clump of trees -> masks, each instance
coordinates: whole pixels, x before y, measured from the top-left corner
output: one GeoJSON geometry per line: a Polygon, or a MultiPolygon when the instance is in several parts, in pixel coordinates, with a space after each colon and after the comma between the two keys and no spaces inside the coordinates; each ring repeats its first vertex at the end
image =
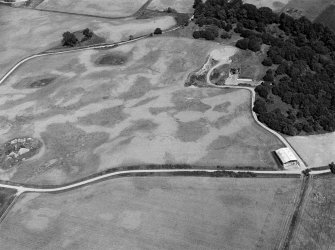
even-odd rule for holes
{"type": "Polygon", "coordinates": [[[83,30],[83,35],[85,36],[85,40],[87,40],[93,37],[93,33],[94,34],[90,29],[87,28],[83,30]]]}
{"type": "Polygon", "coordinates": [[[158,35],[162,34],[162,30],[160,28],[156,28],[154,31],[155,36],[156,35],[158,35]]]}
{"type": "Polygon", "coordinates": [[[74,33],[72,33],[68,31],[64,33],[63,32],[63,36],[62,45],[65,46],[74,47],[78,42],[78,40],[74,33]]]}
{"type": "Polygon", "coordinates": [[[196,31],[193,32],[193,37],[196,39],[203,38],[207,40],[214,40],[219,36],[219,32],[217,28],[211,26],[204,29],[196,31]]]}
{"type": "Polygon", "coordinates": [[[234,31],[240,34],[243,38],[236,43],[237,47],[244,50],[259,51],[263,43],[270,46],[266,56],[262,63],[266,67],[274,64],[278,66],[275,71],[268,71],[263,79],[267,83],[256,88],[257,100],[254,106],[254,110],[258,115],[259,120],[275,130],[288,135],[294,135],[302,132],[306,133],[327,132],[335,131],[335,34],[327,27],[318,23],[313,23],[304,17],[295,19],[283,13],[279,15],[267,7],[257,8],[251,4],[243,4],[242,0],[229,1],[225,0],[208,0],[204,3],[200,0],[194,0],[194,14],[195,22],[204,30],[195,32],[194,37],[198,38],[203,37],[211,41],[214,36],[206,32],[207,27],[216,27],[217,29],[229,31],[234,27],[234,31]],[[291,108],[287,111],[277,108],[269,108],[275,106],[269,98],[274,95],[280,98],[275,98],[291,108]]]}
{"type": "Polygon", "coordinates": [[[81,42],[88,40],[92,38],[94,34],[90,29],[86,28],[87,29],[84,29],[82,33],[84,36],[84,38],[80,41],[78,40],[77,36],[73,33],[68,31],[64,33],[63,34],[62,45],[65,46],[72,47],[76,46],[79,42],[81,42]]]}

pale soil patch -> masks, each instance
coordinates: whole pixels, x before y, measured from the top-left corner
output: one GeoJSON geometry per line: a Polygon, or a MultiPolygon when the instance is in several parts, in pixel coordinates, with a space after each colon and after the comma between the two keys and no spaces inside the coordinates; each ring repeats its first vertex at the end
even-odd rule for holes
{"type": "Polygon", "coordinates": [[[193,8],[194,0],[153,0],[153,1],[148,7],[149,9],[158,10],[162,11],[168,9],[166,8],[170,7],[174,9],[178,12],[181,13],[193,13],[194,9],[193,8]]]}
{"type": "Polygon", "coordinates": [[[268,7],[272,9],[274,11],[281,11],[290,0],[243,0],[244,3],[247,3],[255,5],[257,8],[264,7],[268,7]]]}
{"type": "Polygon", "coordinates": [[[4,249],[19,249],[23,246],[28,249],[181,249],[276,249],[284,231],[286,221],[293,211],[294,207],[294,198],[300,187],[300,179],[234,179],[226,178],[222,179],[198,177],[138,177],[134,178],[115,179],[83,188],[59,194],[45,194],[37,196],[33,194],[27,194],[16,203],[2,224],[0,230],[0,240],[4,249]]]}
{"type": "MultiPolygon", "coordinates": [[[[34,59],[21,66],[0,88],[0,102],[5,99],[0,107],[0,117],[4,117],[9,125],[9,131],[3,131],[0,142],[14,136],[29,135],[44,142],[44,146],[39,155],[32,160],[23,162],[14,175],[13,180],[35,183],[50,183],[59,184],[81,178],[114,167],[141,164],[191,164],[209,166],[243,167],[248,166],[278,169],[270,152],[282,147],[281,141],[255,124],[250,112],[250,93],[245,90],[228,90],[209,88],[185,88],[184,83],[189,73],[201,67],[205,58],[215,49],[222,49],[221,45],[195,40],[175,38],[155,38],[144,40],[114,49],[85,51],[34,59]],[[16,83],[28,79],[33,82],[35,78],[40,79],[52,72],[57,77],[54,81],[42,88],[18,88],[16,83]],[[105,55],[126,53],[126,63],[119,65],[97,65],[95,61],[105,55]],[[17,95],[21,98],[9,101],[8,96],[17,95]],[[221,141],[212,146],[222,136],[229,139],[225,141],[221,141]],[[81,66],[64,67],[73,63],[81,66]]],[[[229,51],[231,47],[225,47],[225,51],[229,51]]],[[[219,59],[227,55],[221,54],[219,59]]]]}
{"type": "Polygon", "coordinates": [[[308,167],[318,167],[325,166],[332,162],[335,162],[335,133],[327,133],[329,134],[320,135],[302,136],[286,137],[289,142],[297,152],[308,165],[308,167]]]}
{"type": "MultiPolygon", "coordinates": [[[[0,55],[1,59],[0,64],[0,78],[20,60],[35,53],[41,52],[61,44],[62,34],[66,31],[74,31],[81,30],[88,28],[92,30],[99,36],[106,38],[107,42],[117,42],[121,40],[127,40],[131,34],[135,37],[153,32],[156,27],[160,27],[162,29],[166,29],[171,27],[176,24],[174,18],[170,16],[139,20],[130,19],[119,21],[111,21],[104,19],[43,12],[28,9],[12,8],[0,5],[0,55]]],[[[76,63],[71,64],[76,66],[76,63]]]]}
{"type": "Polygon", "coordinates": [[[110,17],[122,17],[129,16],[135,13],[147,0],[98,0],[100,1],[82,0],[77,1],[69,0],[45,0],[35,8],[39,9],[50,10],[69,12],[81,14],[85,14],[110,17]]]}

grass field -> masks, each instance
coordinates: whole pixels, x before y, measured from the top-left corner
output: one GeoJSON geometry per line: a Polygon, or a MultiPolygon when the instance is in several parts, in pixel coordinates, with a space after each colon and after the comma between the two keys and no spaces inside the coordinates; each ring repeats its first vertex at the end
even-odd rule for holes
{"type": "Polygon", "coordinates": [[[335,162],[335,133],[330,133],[322,135],[300,136],[289,137],[287,138],[289,142],[308,165],[310,167],[318,167],[325,166],[332,162],[335,162]]]}
{"type": "Polygon", "coordinates": [[[113,17],[122,17],[129,16],[133,14],[142,7],[141,6],[148,0],[99,0],[98,4],[89,0],[71,1],[73,0],[45,0],[37,6],[37,9],[52,10],[68,12],[76,13],[81,14],[87,14],[100,16],[113,17]]]}
{"type": "Polygon", "coordinates": [[[288,2],[288,3],[285,7],[285,9],[291,9],[289,8],[297,9],[304,16],[313,21],[329,6],[332,4],[335,4],[335,0],[292,0],[288,2]]]}
{"type": "Polygon", "coordinates": [[[164,37],[145,40],[110,50],[96,50],[44,57],[31,60],[18,69],[0,88],[1,96],[0,116],[2,117],[1,144],[15,137],[30,136],[41,140],[44,145],[38,155],[3,173],[2,178],[9,178],[14,174],[14,180],[42,183],[61,183],[83,177],[112,167],[139,164],[165,164],[184,163],[196,165],[238,167],[250,166],[277,169],[277,165],[270,152],[283,146],[280,141],[255,123],[250,112],[250,93],[245,90],[229,90],[185,88],[184,83],[189,73],[201,66],[209,52],[220,45],[197,40],[168,38],[164,37]],[[40,82],[49,84],[38,87],[40,82]]]}
{"type": "Polygon", "coordinates": [[[334,5],[331,5],[324,10],[315,20],[315,22],[321,23],[327,26],[333,30],[334,33],[335,31],[335,0],[333,4],[334,5]]]}
{"type": "Polygon", "coordinates": [[[335,178],[331,176],[329,177],[318,178],[311,181],[311,185],[309,189],[307,198],[303,206],[301,216],[297,219],[298,223],[294,232],[290,246],[290,249],[334,249],[335,241],[333,236],[335,232],[335,220],[334,216],[335,210],[335,178]]]}
{"type": "Polygon", "coordinates": [[[293,210],[295,196],[300,184],[300,179],[247,179],[188,177],[137,177],[134,178],[115,179],[61,194],[49,195],[27,194],[16,203],[0,227],[0,239],[3,249],[189,249],[275,249],[281,239],[288,218],[293,210]]]}
{"type": "Polygon", "coordinates": [[[124,40],[128,39],[130,35],[136,36],[151,33],[157,27],[164,29],[174,26],[175,22],[172,17],[160,17],[144,20],[136,20],[132,19],[119,21],[111,21],[104,19],[76,16],[72,15],[41,12],[29,9],[12,8],[0,5],[0,55],[1,59],[0,66],[0,76],[4,75],[15,63],[28,56],[58,45],[61,43],[62,35],[65,31],[76,31],[81,30],[87,27],[91,29],[97,35],[104,38],[109,42],[124,40]]]}
{"type": "Polygon", "coordinates": [[[193,8],[194,0],[153,0],[153,1],[148,7],[149,9],[158,10],[165,10],[169,7],[170,7],[181,13],[193,13],[194,9],[193,8]]]}
{"type": "Polygon", "coordinates": [[[281,11],[290,0],[243,0],[244,3],[247,3],[255,5],[257,8],[264,7],[268,7],[272,9],[273,11],[277,11],[277,12],[281,11]]]}
{"type": "Polygon", "coordinates": [[[10,205],[14,199],[15,198],[16,190],[12,189],[2,188],[0,188],[0,217],[5,213],[7,209],[10,205]]]}

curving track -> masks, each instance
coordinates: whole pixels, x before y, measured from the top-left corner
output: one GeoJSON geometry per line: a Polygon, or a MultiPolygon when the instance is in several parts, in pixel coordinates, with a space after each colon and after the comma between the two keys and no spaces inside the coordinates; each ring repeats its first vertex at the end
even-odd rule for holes
{"type": "Polygon", "coordinates": [[[225,62],[221,62],[216,65],[209,70],[206,77],[207,81],[207,84],[213,87],[217,88],[221,88],[226,89],[224,88],[233,89],[245,89],[251,92],[251,112],[254,119],[257,124],[278,138],[286,147],[290,148],[297,158],[302,169],[306,169],[307,167],[304,162],[298,154],[294,149],[282,135],[275,131],[271,129],[264,124],[259,121],[255,112],[253,111],[255,99],[256,99],[256,94],[254,88],[250,87],[242,86],[227,86],[229,85],[223,86],[219,86],[212,83],[210,79],[210,76],[213,70],[225,64],[225,62]]]}

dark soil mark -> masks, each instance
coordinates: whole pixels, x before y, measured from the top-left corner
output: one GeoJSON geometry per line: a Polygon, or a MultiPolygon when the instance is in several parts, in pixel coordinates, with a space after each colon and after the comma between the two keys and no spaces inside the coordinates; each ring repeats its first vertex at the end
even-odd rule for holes
{"type": "Polygon", "coordinates": [[[30,82],[30,87],[32,88],[36,88],[43,87],[47,85],[48,85],[53,82],[56,78],[44,78],[46,79],[42,79],[32,82],[31,84],[30,82]]]}
{"type": "Polygon", "coordinates": [[[97,59],[95,63],[98,65],[102,65],[104,66],[109,65],[113,66],[122,65],[126,63],[128,58],[126,56],[118,54],[114,54],[108,54],[101,57],[97,59]]]}

